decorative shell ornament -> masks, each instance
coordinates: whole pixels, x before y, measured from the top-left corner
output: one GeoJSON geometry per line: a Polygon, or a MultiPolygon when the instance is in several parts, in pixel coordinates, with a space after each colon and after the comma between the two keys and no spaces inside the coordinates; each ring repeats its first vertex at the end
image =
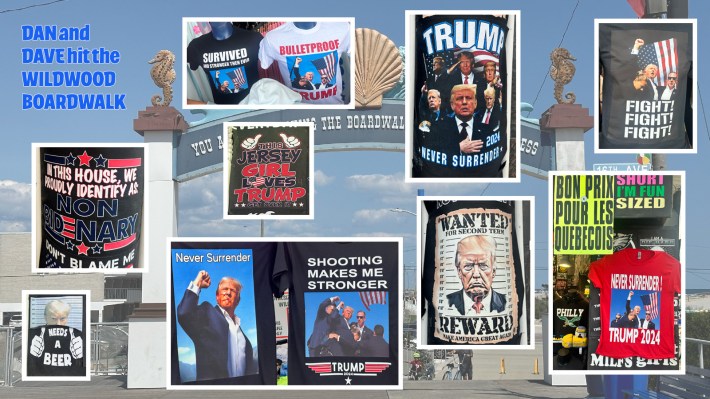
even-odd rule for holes
{"type": "Polygon", "coordinates": [[[371,29],[357,28],[355,34],[356,41],[355,70],[355,93],[356,109],[378,109],[382,107],[382,97],[384,93],[394,87],[398,82],[403,69],[403,63],[398,49],[392,41],[380,32],[371,29]]]}

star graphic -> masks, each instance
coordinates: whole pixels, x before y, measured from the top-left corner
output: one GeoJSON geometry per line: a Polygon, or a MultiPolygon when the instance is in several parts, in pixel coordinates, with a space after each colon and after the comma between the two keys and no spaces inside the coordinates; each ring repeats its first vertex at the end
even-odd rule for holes
{"type": "Polygon", "coordinates": [[[299,206],[302,207],[305,205],[303,203],[299,203],[299,206]]]}
{"type": "Polygon", "coordinates": [[[65,159],[65,164],[67,165],[71,165],[73,166],[77,158],[70,152],[70,153],[65,159]]]}
{"type": "Polygon", "coordinates": [[[66,243],[66,247],[68,250],[72,250],[74,249],[74,245],[71,241],[67,241],[66,243]]]}
{"type": "Polygon", "coordinates": [[[92,252],[93,254],[97,254],[101,253],[102,247],[98,244],[96,244],[96,245],[92,247],[92,252]]]}
{"type": "Polygon", "coordinates": [[[94,160],[96,164],[97,167],[106,167],[106,163],[108,160],[106,157],[105,159],[101,153],[99,156],[99,157],[94,158],[94,160]]]}
{"type": "Polygon", "coordinates": [[[241,207],[242,205],[242,207],[246,207],[246,203],[242,203],[241,207]]]}
{"type": "Polygon", "coordinates": [[[346,381],[346,385],[351,385],[351,383],[352,379],[348,376],[345,380],[346,381]]]}
{"type": "Polygon", "coordinates": [[[88,251],[89,247],[87,246],[82,242],[77,246],[78,252],[78,254],[82,255],[88,255],[88,251]]]}
{"type": "Polygon", "coordinates": [[[240,208],[240,204],[239,203],[235,203],[234,206],[238,208],[239,206],[240,208]]]}
{"type": "Polygon", "coordinates": [[[80,161],[80,165],[78,166],[87,165],[85,166],[90,166],[89,162],[94,158],[88,155],[86,149],[83,154],[78,157],[80,161]]]}
{"type": "Polygon", "coordinates": [[[293,205],[295,208],[297,205],[297,203],[294,202],[293,205]]]}

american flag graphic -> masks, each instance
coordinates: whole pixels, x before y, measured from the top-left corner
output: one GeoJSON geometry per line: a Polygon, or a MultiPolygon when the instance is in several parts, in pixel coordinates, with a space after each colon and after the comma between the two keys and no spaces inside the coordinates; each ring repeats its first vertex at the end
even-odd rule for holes
{"type": "Polygon", "coordinates": [[[108,159],[108,168],[129,168],[140,167],[142,163],[141,158],[127,158],[125,159],[108,159]]]}
{"type": "MultiPolygon", "coordinates": [[[[97,157],[90,157],[95,161],[96,165],[115,169],[140,167],[142,164],[142,158],[104,158],[101,154],[97,157]]],[[[48,154],[44,154],[44,161],[50,164],[61,165],[74,165],[76,159],[73,155],[63,156],[48,154]]]]}
{"type": "Polygon", "coordinates": [[[261,177],[250,177],[249,179],[248,177],[248,182],[251,187],[258,187],[264,184],[265,182],[265,178],[261,177]]]}
{"type": "Polygon", "coordinates": [[[370,312],[370,306],[374,304],[386,304],[386,297],[387,293],[384,291],[372,291],[368,292],[360,292],[359,294],[362,302],[366,309],[370,312]]]}
{"type": "Polygon", "coordinates": [[[61,235],[70,239],[75,239],[75,227],[76,219],[61,215],[61,218],[63,222],[63,230],[61,233],[61,235]]]}
{"type": "Polygon", "coordinates": [[[678,67],[678,61],[677,40],[674,38],[669,39],[641,46],[639,50],[637,62],[640,69],[643,70],[647,65],[652,64],[658,66],[658,74],[654,82],[657,85],[665,85],[666,76],[671,72],[676,72],[678,67]]]}
{"type": "MultiPolygon", "coordinates": [[[[444,58],[445,68],[449,69],[458,62],[458,54],[463,51],[471,52],[474,57],[474,62],[473,71],[477,74],[482,74],[486,63],[492,61],[496,63],[496,73],[499,74],[499,63],[500,55],[485,50],[481,50],[474,48],[463,49],[459,48],[454,48],[454,49],[447,51],[435,53],[428,57],[425,56],[425,60],[427,76],[431,76],[433,73],[433,61],[434,57],[440,57],[444,58]]],[[[455,69],[450,73],[454,73],[455,69]]]]}
{"type": "Polygon", "coordinates": [[[388,368],[391,364],[392,363],[376,362],[365,362],[365,370],[364,368],[365,373],[379,373],[383,371],[388,368]]]}
{"type": "Polygon", "coordinates": [[[325,362],[321,363],[306,363],[307,367],[313,371],[318,374],[325,373],[331,373],[332,371],[332,366],[330,362],[325,362]]]}
{"type": "Polygon", "coordinates": [[[335,51],[328,53],[325,57],[312,60],[311,62],[321,75],[327,76],[329,81],[332,81],[334,76],[336,72],[335,65],[336,64],[335,51]]]}
{"type": "Polygon", "coordinates": [[[468,50],[474,54],[474,73],[484,73],[485,64],[489,62],[495,62],[496,66],[496,74],[499,70],[499,55],[485,50],[473,49],[468,50]]]}
{"type": "Polygon", "coordinates": [[[240,67],[228,73],[227,74],[231,80],[232,80],[235,85],[235,88],[240,88],[246,84],[246,82],[244,74],[243,67],[240,67]]]}
{"type": "Polygon", "coordinates": [[[651,294],[643,295],[640,297],[644,306],[644,309],[647,315],[649,315],[651,320],[658,318],[659,314],[658,292],[654,292],[651,294]]]}

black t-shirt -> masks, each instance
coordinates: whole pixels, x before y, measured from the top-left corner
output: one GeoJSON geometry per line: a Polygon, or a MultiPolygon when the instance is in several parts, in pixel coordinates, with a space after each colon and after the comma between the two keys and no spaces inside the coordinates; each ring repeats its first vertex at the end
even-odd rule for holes
{"type": "Polygon", "coordinates": [[[223,242],[195,242],[181,241],[171,243],[171,255],[173,290],[172,303],[171,380],[173,385],[203,384],[212,385],[276,385],[276,333],[273,295],[280,293],[272,283],[274,266],[278,247],[277,243],[223,242]],[[215,305],[215,294],[222,276],[236,278],[242,285],[239,302],[235,310],[235,315],[240,318],[240,328],[247,341],[245,347],[246,371],[243,376],[229,378],[227,362],[229,349],[228,336],[229,327],[223,315],[215,305]],[[200,270],[205,270],[210,274],[211,282],[210,287],[202,288],[198,297],[187,288],[200,270]]]}
{"type": "Polygon", "coordinates": [[[553,339],[560,339],[568,334],[574,334],[577,327],[581,326],[588,327],[588,321],[589,302],[581,296],[577,295],[566,295],[558,299],[553,302],[553,339]]]}
{"type": "Polygon", "coordinates": [[[605,149],[677,149],[690,148],[689,139],[692,135],[692,108],[692,89],[693,45],[692,25],[688,23],[604,23],[599,25],[599,54],[600,70],[604,76],[602,97],[603,103],[599,147],[605,149]]]}
{"type": "Polygon", "coordinates": [[[236,104],[243,100],[248,94],[250,89],[259,78],[258,69],[258,57],[259,47],[262,37],[260,33],[234,27],[234,31],[230,37],[219,41],[211,34],[205,34],[191,41],[187,48],[187,60],[192,71],[202,67],[211,85],[214,100],[216,104],[236,104]]]}
{"type": "Polygon", "coordinates": [[[41,327],[29,328],[27,346],[31,347],[34,338],[38,336],[42,338],[44,346],[42,353],[38,356],[33,355],[28,347],[27,362],[27,375],[30,377],[49,376],[47,377],[74,376],[86,376],[87,372],[85,358],[83,355],[84,350],[87,346],[83,334],[80,330],[65,326],[57,325],[46,325],[41,327]],[[77,353],[72,353],[71,346],[71,340],[79,338],[82,342],[82,347],[81,354],[77,353]]]}
{"type": "Polygon", "coordinates": [[[524,314],[525,292],[523,272],[519,255],[514,216],[514,202],[508,201],[424,201],[429,219],[427,224],[422,283],[422,294],[427,306],[428,344],[456,344],[479,345],[502,344],[521,344],[520,321],[524,314]],[[468,259],[469,247],[483,255],[468,259]],[[470,271],[458,272],[466,259],[471,262],[468,266],[470,271]],[[478,281],[478,275],[486,274],[485,281],[478,281]]]}
{"type": "Polygon", "coordinates": [[[37,268],[118,269],[136,269],[141,263],[141,254],[145,177],[144,148],[116,147],[44,147],[39,149],[40,162],[37,166],[41,174],[40,207],[43,223],[37,268]]]}
{"type": "Polygon", "coordinates": [[[397,385],[400,372],[400,364],[397,358],[399,337],[399,289],[398,285],[399,253],[397,242],[285,242],[286,263],[275,269],[278,277],[288,269],[289,281],[289,385],[397,385]],[[374,332],[354,332],[358,314],[366,316],[365,325],[374,332]],[[352,317],[347,320],[347,307],[352,307],[352,317]]]}
{"type": "Polygon", "coordinates": [[[257,214],[278,215],[308,215],[310,211],[310,185],[309,167],[311,161],[309,151],[310,145],[309,128],[304,126],[283,126],[281,127],[230,127],[231,157],[229,168],[229,190],[227,211],[229,215],[253,215],[257,214]],[[242,144],[249,140],[257,140],[259,145],[247,150],[242,144]]]}

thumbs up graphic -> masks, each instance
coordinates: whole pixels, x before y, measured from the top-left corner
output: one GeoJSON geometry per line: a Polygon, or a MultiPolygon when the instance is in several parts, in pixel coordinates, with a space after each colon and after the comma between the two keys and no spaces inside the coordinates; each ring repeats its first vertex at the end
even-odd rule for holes
{"type": "Polygon", "coordinates": [[[253,138],[248,138],[243,141],[241,145],[244,148],[248,150],[255,148],[259,140],[262,136],[260,133],[253,138]]]}
{"type": "Polygon", "coordinates": [[[287,147],[291,148],[296,147],[300,145],[300,140],[297,138],[293,136],[286,136],[286,134],[280,132],[280,136],[286,145],[287,147]]]}
{"type": "Polygon", "coordinates": [[[83,341],[81,336],[74,336],[74,329],[70,327],[70,339],[71,337],[70,346],[70,350],[71,354],[74,359],[79,359],[83,357],[83,341]]]}
{"type": "Polygon", "coordinates": [[[41,331],[39,336],[35,336],[32,340],[30,350],[30,354],[36,357],[40,357],[44,350],[44,342],[43,338],[45,331],[45,327],[41,327],[41,331]]]}

